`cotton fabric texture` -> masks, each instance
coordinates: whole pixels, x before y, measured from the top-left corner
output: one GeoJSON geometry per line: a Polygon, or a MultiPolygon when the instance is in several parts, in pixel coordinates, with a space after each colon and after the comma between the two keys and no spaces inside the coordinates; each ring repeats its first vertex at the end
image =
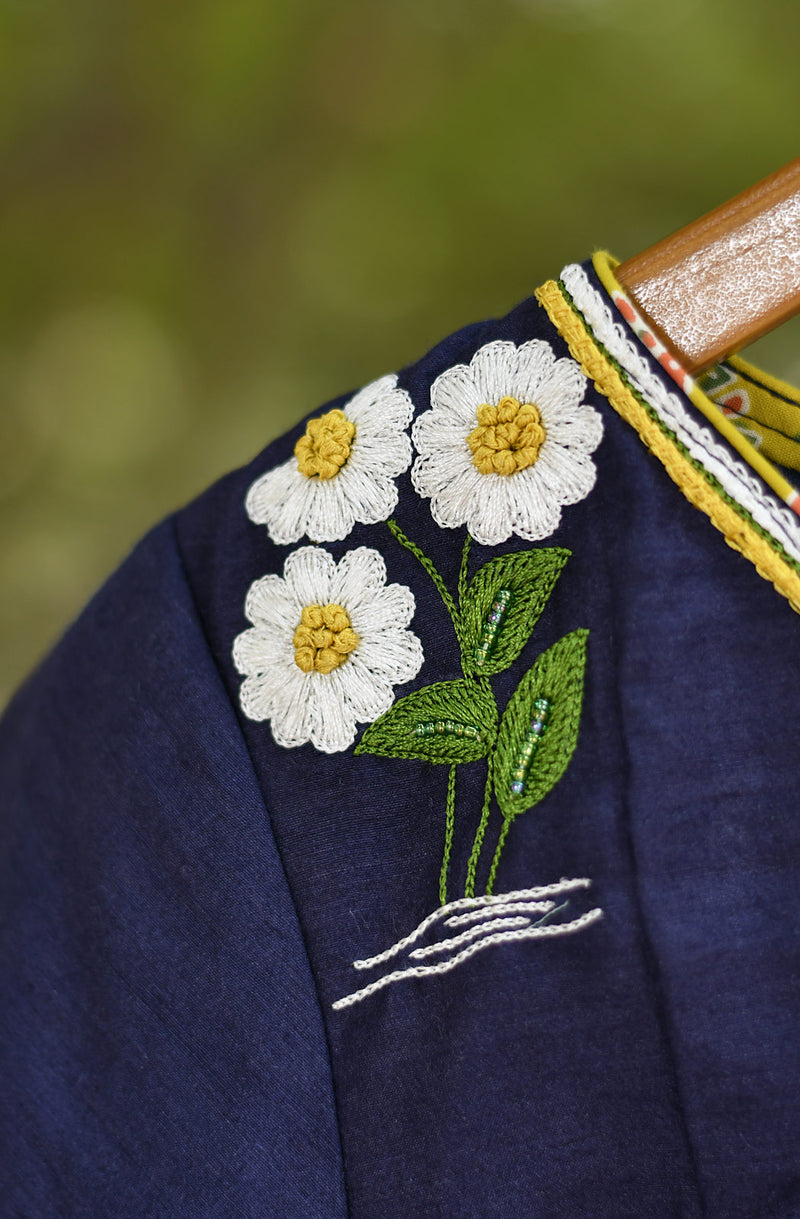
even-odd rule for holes
{"type": "MultiPolygon", "coordinates": [[[[572,878],[591,879],[591,896],[571,894],[571,912],[601,906],[604,917],[571,936],[502,942],[444,974],[402,980],[343,1010],[332,1005],[354,988],[353,964],[390,946],[437,907],[448,784],[447,765],[276,741],[268,721],[245,715],[232,642],[254,626],[244,612],[248,589],[265,577],[282,578],[290,554],[324,537],[315,515],[310,530],[247,517],[248,492],[291,460],[306,421],[147,535],[15,698],[0,727],[2,827],[0,978],[0,1214],[12,1217],[380,1219],[555,1219],[788,1219],[799,1214],[797,893],[800,889],[796,707],[800,619],[790,603],[688,498],[592,379],[584,382],[587,446],[596,477],[582,496],[564,499],[547,537],[477,537],[469,556],[469,575],[495,557],[542,546],[571,551],[517,663],[491,679],[502,708],[519,678],[557,639],[586,630],[586,672],[576,748],[562,777],[540,803],[513,823],[498,870],[496,893],[511,893],[572,878]]],[[[432,580],[384,522],[389,512],[454,590],[458,585],[464,529],[439,525],[399,441],[378,510],[323,545],[335,565],[357,548],[378,550],[412,617],[400,625],[419,639],[424,663],[393,688],[395,698],[462,675],[454,627],[432,580]]],[[[503,318],[465,327],[387,383],[400,416],[406,394],[418,419],[432,409],[431,387],[490,344],[546,344],[555,361],[575,358],[548,312],[533,295],[503,318]]],[[[458,766],[449,896],[462,892],[484,792],[484,761],[458,766]]],[[[642,348],[653,382],[678,393],[659,363],[642,348]]],[[[599,301],[614,309],[589,261],[582,270],[599,301]]],[[[495,843],[502,819],[493,804],[486,840],[495,843]]],[[[311,413],[347,411],[350,393],[311,413]]],[[[682,406],[697,427],[710,427],[687,398],[682,406]]]]}

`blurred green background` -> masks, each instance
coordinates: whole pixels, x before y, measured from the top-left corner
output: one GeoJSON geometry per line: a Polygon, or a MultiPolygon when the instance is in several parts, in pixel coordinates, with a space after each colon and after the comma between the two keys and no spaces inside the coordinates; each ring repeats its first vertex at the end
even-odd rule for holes
{"type": "MultiPolygon", "coordinates": [[[[304,0],[69,0],[0,0],[0,701],[8,694],[142,532],[321,402],[403,364],[463,323],[509,309],[548,276],[602,244],[624,259],[798,155],[800,5],[792,0],[359,0],[333,4],[304,0]]],[[[800,330],[791,323],[761,343],[761,358],[783,376],[800,380],[800,330]]]]}

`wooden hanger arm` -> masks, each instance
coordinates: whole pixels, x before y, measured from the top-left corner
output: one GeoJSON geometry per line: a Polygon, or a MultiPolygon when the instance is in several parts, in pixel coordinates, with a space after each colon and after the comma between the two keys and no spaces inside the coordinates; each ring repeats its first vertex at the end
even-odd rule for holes
{"type": "Polygon", "coordinates": [[[800,157],[736,197],[619,266],[615,274],[659,336],[690,373],[697,374],[754,341],[800,311],[800,157]]]}

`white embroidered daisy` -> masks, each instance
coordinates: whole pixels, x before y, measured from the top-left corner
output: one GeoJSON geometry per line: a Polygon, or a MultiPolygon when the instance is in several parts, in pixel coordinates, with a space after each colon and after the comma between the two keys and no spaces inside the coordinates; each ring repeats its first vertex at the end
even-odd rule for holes
{"type": "Polygon", "coordinates": [[[289,461],[259,477],[251,486],[246,497],[246,508],[251,521],[265,525],[274,543],[291,545],[305,535],[314,541],[344,540],[356,522],[370,525],[389,518],[397,503],[398,493],[394,480],[409,467],[413,451],[406,430],[414,412],[410,396],[397,386],[397,375],[389,374],[365,386],[341,409],[336,408],[310,420],[289,461]]]}
{"type": "Polygon", "coordinates": [[[234,639],[233,657],[237,670],[246,677],[240,692],[241,709],[252,720],[270,721],[275,742],[290,748],[309,742],[320,751],[331,753],[347,749],[355,740],[357,723],[372,723],[393,704],[394,686],[414,679],[424,660],[422,647],[418,637],[407,628],[416,607],[412,590],[400,584],[386,584],[386,566],[380,553],[364,546],[347,552],[337,564],[327,550],[308,545],[288,555],[282,576],[269,574],[251,584],[244,611],[253,626],[234,639]]]}
{"type": "Polygon", "coordinates": [[[420,496],[431,499],[431,512],[439,525],[450,528],[465,524],[474,540],[491,547],[508,539],[512,533],[532,542],[544,539],[559,526],[562,506],[577,503],[592,491],[597,471],[591,456],[603,436],[602,417],[593,407],[582,401],[587,382],[573,358],[556,358],[549,342],[534,339],[519,346],[507,341],[494,341],[482,347],[468,365],[458,364],[438,376],[431,389],[431,409],[418,416],[411,433],[419,455],[412,469],[412,483],[420,496]]]}

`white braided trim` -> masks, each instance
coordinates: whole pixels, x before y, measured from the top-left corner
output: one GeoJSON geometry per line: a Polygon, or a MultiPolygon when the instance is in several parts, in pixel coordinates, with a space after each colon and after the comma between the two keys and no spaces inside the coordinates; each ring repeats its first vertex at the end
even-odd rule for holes
{"type": "Polygon", "coordinates": [[[688,451],[752,517],[780,543],[791,557],[800,562],[800,520],[794,512],[771,499],[757,475],[728,448],[710,425],[703,425],[690,414],[679,392],[669,390],[651,365],[639,342],[632,337],[624,321],[616,319],[612,308],[602,294],[593,287],[584,269],[579,264],[569,264],[560,275],[574,302],[598,339],[623,368],[633,384],[685,446],[688,451]]]}
{"type": "Polygon", "coordinates": [[[404,584],[386,584],[386,566],[380,552],[363,546],[345,553],[338,565],[325,549],[308,545],[295,551],[286,558],[283,576],[269,574],[254,582],[246,595],[245,614],[254,625],[234,639],[233,662],[245,679],[240,690],[241,709],[250,720],[270,720],[274,739],[280,746],[295,747],[309,742],[318,750],[331,753],[347,749],[355,740],[357,723],[372,723],[394,703],[394,686],[413,680],[424,660],[421,642],[408,627],[415,609],[415,597],[404,584]],[[339,667],[330,672],[302,671],[295,661],[294,634],[306,606],[335,603],[344,607],[359,643],[339,667]]]}

